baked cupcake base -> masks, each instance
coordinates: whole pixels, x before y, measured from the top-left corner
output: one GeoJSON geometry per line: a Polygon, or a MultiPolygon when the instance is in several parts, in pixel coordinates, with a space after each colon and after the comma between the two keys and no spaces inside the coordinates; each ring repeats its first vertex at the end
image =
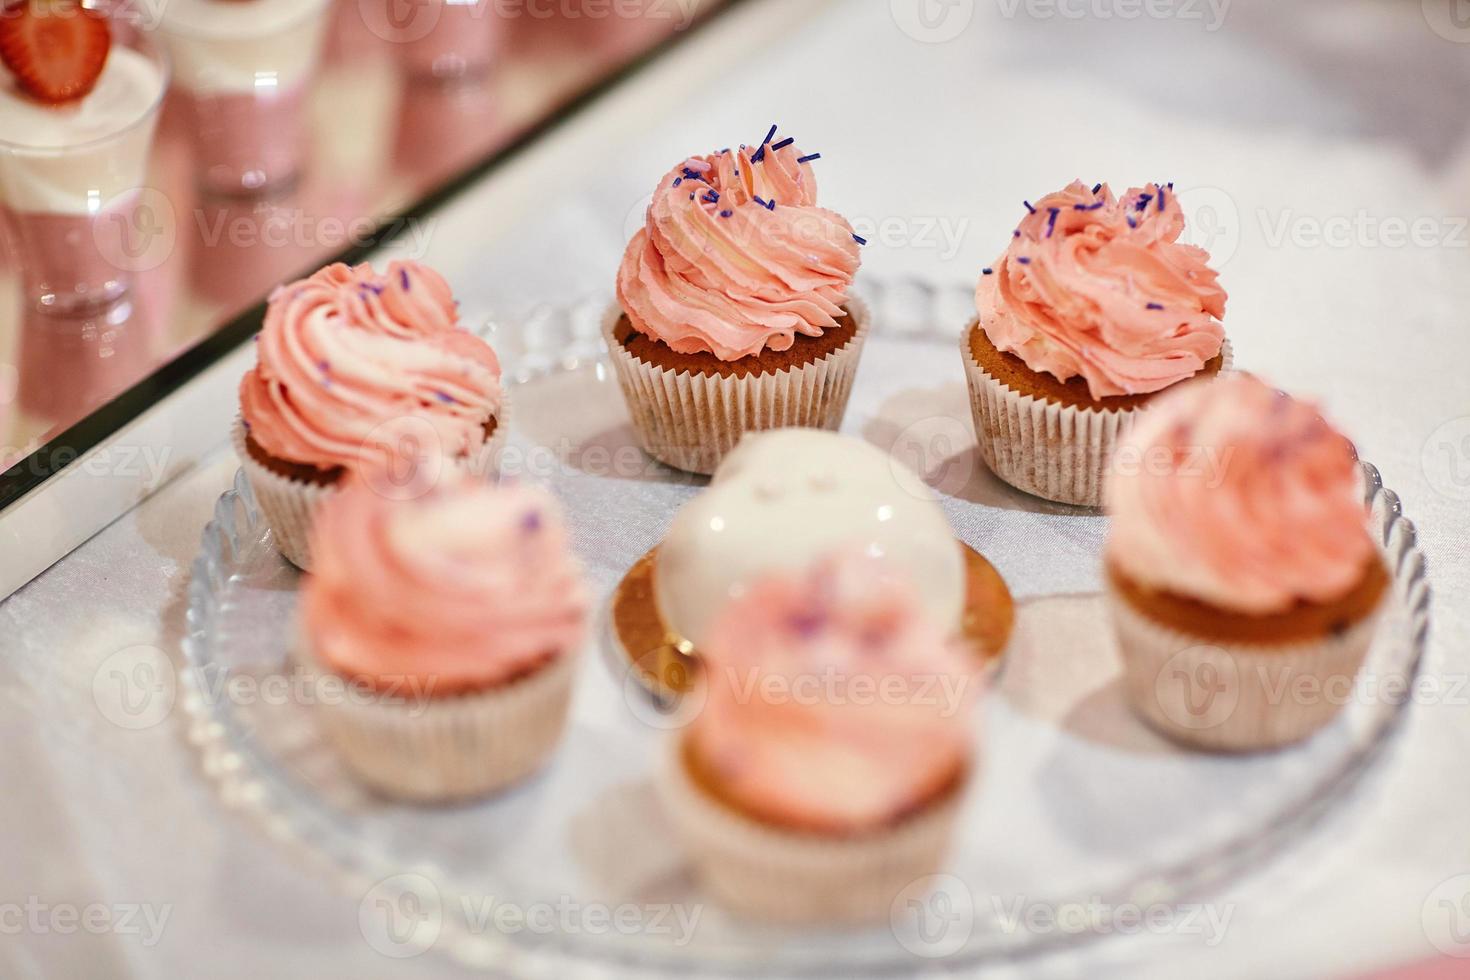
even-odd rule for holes
{"type": "MultiPolygon", "coordinates": [[[[321,729],[356,778],[382,795],[412,802],[433,803],[472,799],[502,790],[541,769],[559,745],[567,722],[580,656],[575,651],[557,655],[524,677],[481,692],[438,698],[414,699],[411,694],[378,700],[355,696],[336,699],[320,698],[311,706],[321,729]]],[[[313,690],[323,690],[318,678],[330,672],[311,652],[309,638],[299,634],[295,653],[298,664],[310,675],[313,690]]]]}
{"type": "Polygon", "coordinates": [[[682,739],[673,739],[658,781],[659,796],[700,882],[728,909],[740,915],[792,924],[854,924],[887,921],[894,900],[917,880],[942,870],[962,800],[965,780],[960,773],[946,790],[915,812],[896,819],[891,825],[858,835],[839,837],[791,830],[753,819],[719,799],[701,784],[693,757],[682,739]]]}
{"type": "MultiPolygon", "coordinates": [[[[1152,399],[1163,392],[1094,400],[1080,377],[1064,382],[1029,369],[1020,358],[995,348],[976,318],[970,322],[961,339],[976,433],[982,457],[997,476],[1017,489],[1055,502],[1101,508],[1107,466],[1120,439],[1152,399]]],[[[1230,369],[1234,358],[1227,338],[1219,356],[1208,362],[1196,378],[1215,376],[1230,369]]]]}
{"type": "MultiPolygon", "coordinates": [[[[654,591],[657,549],[651,550],[629,569],[614,592],[610,610],[611,630],[622,669],[632,669],[640,683],[659,698],[669,700],[692,689],[700,669],[697,651],[673,635],[658,611],[654,591]]],[[[978,655],[991,664],[998,663],[1009,640],[1015,621],[1015,603],[1003,578],[990,562],[969,546],[963,546],[966,574],[966,606],[962,630],[978,655]]]]}
{"type": "Polygon", "coordinates": [[[1241,616],[1181,597],[1149,592],[1111,566],[1108,570],[1110,603],[1124,668],[1125,688],[1130,705],[1141,719],[1170,739],[1190,747],[1221,752],[1250,752],[1282,747],[1302,741],[1330,722],[1351,696],[1356,677],[1370,649],[1390,579],[1381,560],[1374,559],[1356,588],[1334,604],[1303,604],[1284,614],[1262,617],[1241,616]]]}
{"type": "MultiPolygon", "coordinates": [[[[336,492],[347,471],[343,468],[325,470],[272,457],[250,438],[242,418],[237,416],[231,432],[232,446],[249,482],[257,504],[271,529],[276,547],[289,562],[304,571],[311,571],[310,532],[317,509],[336,492]]],[[[486,441],[460,464],[474,475],[489,479],[497,470],[499,457],[509,433],[506,421],[510,402],[505,399],[497,416],[485,425],[486,441]]]]}
{"type": "Polygon", "coordinates": [[[870,314],[866,305],[853,297],[839,326],[815,338],[799,336],[788,351],[765,353],[727,363],[710,354],[682,354],[635,331],[620,305],[614,302],[605,315],[602,331],[636,432],[645,451],[663,464],[689,472],[709,475],[746,432],[788,427],[804,427],[837,430],[847,407],[861,352],[870,330],[870,314]]]}

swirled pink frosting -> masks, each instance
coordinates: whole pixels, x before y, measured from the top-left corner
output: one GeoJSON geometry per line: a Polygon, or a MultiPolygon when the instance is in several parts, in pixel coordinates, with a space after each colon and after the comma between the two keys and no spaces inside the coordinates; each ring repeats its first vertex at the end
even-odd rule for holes
{"type": "Polygon", "coordinates": [[[1213,382],[1187,385],[1153,405],[1115,452],[1107,493],[1113,523],[1106,553],[1116,568],[1140,584],[1244,614],[1263,615],[1284,611],[1300,601],[1329,602],[1342,597],[1358,583],[1375,548],[1369,536],[1361,475],[1353,445],[1324,421],[1315,407],[1277,391],[1253,376],[1238,373],[1213,382]]]}
{"type": "Polygon", "coordinates": [[[851,225],[838,214],[818,207],[815,174],[794,144],[776,142],[687,159],[663,177],[647,210],[645,225],[628,244],[618,275],[617,295],[634,328],[682,353],[709,352],[726,361],[791,347],[797,334],[814,337],[837,324],[861,258],[851,225]]]}
{"type": "Polygon", "coordinates": [[[971,711],[981,688],[972,659],[935,623],[926,619],[911,585],[880,560],[855,552],[825,559],[805,573],[777,572],[755,583],[720,615],[705,649],[707,703],[688,731],[699,760],[725,793],[755,815],[791,827],[837,833],[869,830],[922,806],[952,781],[969,756],[971,711]]]}
{"type": "Polygon", "coordinates": [[[281,287],[272,295],[257,348],[257,365],[241,379],[241,411],[252,437],[265,451],[281,459],[327,469],[364,463],[381,464],[396,451],[397,441],[386,434],[410,419],[428,423],[444,455],[462,457],[484,442],[484,425],[499,412],[503,396],[498,358],[488,344],[457,327],[456,305],[444,279],[418,263],[394,263],[380,276],[369,266],[333,265],[300,282],[281,287]]]}
{"type": "Polygon", "coordinates": [[[1118,200],[1104,183],[1094,191],[1078,181],[1030,205],[1004,254],[981,277],[976,297],[981,326],[998,349],[1018,355],[1030,369],[1065,381],[1080,375],[1094,398],[1152,393],[1193,376],[1221,352],[1226,295],[1202,248],[1178,242],[1186,221],[1171,184],[1134,188],[1118,200]]]}
{"type": "Polygon", "coordinates": [[[544,493],[525,485],[497,487],[455,474],[419,496],[398,499],[378,493],[369,479],[354,478],[323,506],[311,533],[314,570],[303,590],[303,624],[315,656],[340,675],[382,687],[390,685],[435,697],[483,689],[509,682],[576,648],[583,642],[589,600],[581,571],[571,554],[557,503],[544,493]]]}

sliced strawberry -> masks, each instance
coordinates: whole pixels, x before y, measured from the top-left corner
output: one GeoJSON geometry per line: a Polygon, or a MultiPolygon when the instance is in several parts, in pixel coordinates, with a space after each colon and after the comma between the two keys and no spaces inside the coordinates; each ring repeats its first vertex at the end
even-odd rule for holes
{"type": "Polygon", "coordinates": [[[0,59],[16,77],[21,89],[40,101],[59,104],[81,98],[91,92],[105,65],[111,45],[111,33],[105,16],[72,0],[22,0],[8,3],[0,0],[0,59]]]}

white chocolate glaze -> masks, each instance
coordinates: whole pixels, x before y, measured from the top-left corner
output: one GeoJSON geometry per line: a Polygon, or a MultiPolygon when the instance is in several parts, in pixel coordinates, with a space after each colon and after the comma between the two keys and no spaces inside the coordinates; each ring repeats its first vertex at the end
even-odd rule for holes
{"type": "Polygon", "coordinates": [[[814,429],[784,429],[747,435],[720,466],[709,489],[679,511],[658,553],[655,580],[656,599],[664,621],[679,635],[700,648],[726,602],[741,595],[753,580],[775,569],[801,570],[827,554],[855,547],[886,558],[909,575],[927,613],[948,629],[959,630],[964,607],[965,573],[962,550],[931,489],[907,466],[866,442],[814,429]]]}

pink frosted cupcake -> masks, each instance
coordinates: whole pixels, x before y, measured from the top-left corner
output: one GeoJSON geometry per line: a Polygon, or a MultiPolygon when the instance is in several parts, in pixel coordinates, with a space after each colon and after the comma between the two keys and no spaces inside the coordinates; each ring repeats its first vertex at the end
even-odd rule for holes
{"type": "Polygon", "coordinates": [[[586,625],[588,595],[554,502],[542,492],[523,486],[497,488],[466,475],[455,475],[419,495],[397,500],[382,495],[364,479],[355,479],[322,507],[312,538],[318,567],[302,589],[302,659],[309,668],[335,675],[350,684],[346,699],[322,698],[316,708],[324,730],[355,774],[371,787],[391,796],[424,801],[468,798],[495,791],[539,769],[553,751],[564,727],[586,625]]]}
{"type": "Polygon", "coordinates": [[[489,470],[505,433],[500,365],[491,347],[458,327],[457,305],[446,282],[436,272],[415,263],[393,262],[381,276],[369,266],[334,265],[273,293],[257,346],[258,362],[240,384],[241,414],[233,434],[234,446],[282,554],[299,567],[310,570],[309,532],[316,506],[334,491],[349,472],[365,466],[390,490],[408,468],[440,469],[443,461],[481,474],[489,470]]]}
{"type": "Polygon", "coordinates": [[[704,708],[678,740],[661,784],[663,799],[698,874],[709,889],[737,913],[792,922],[852,922],[884,919],[898,893],[919,878],[940,871],[972,763],[972,710],[981,687],[973,657],[924,616],[918,594],[884,562],[854,552],[823,560],[806,573],[777,572],[760,580],[724,610],[705,649],[704,708]]]}
{"type": "Polygon", "coordinates": [[[745,432],[794,426],[836,429],[841,422],[869,325],[867,309],[848,294],[859,263],[859,240],[844,217],[819,207],[813,163],[820,154],[805,155],[773,128],[763,144],[686,159],[664,176],[647,211],[645,227],[629,242],[617,279],[618,302],[605,318],[605,336],[634,426],[647,453],[673,467],[709,475],[745,432]]]}
{"type": "Polygon", "coordinates": [[[1203,249],[1178,242],[1186,219],[1170,184],[1135,188],[1118,200],[1104,183],[1092,188],[1078,182],[1031,205],[1003,255],[981,275],[977,293],[978,318],[965,330],[962,345],[981,454],[997,476],[1025,492],[1064,503],[1101,507],[1106,462],[1121,435],[1158,393],[1188,379],[1219,374],[1231,362],[1221,323],[1227,298],[1203,249]]]}
{"type": "Polygon", "coordinates": [[[1314,408],[1241,373],[1208,385],[1190,385],[1158,403],[1118,448],[1107,492],[1113,526],[1106,550],[1111,597],[1132,705],[1145,720],[1173,739],[1208,749],[1244,751],[1280,746],[1303,739],[1330,721],[1351,694],[1389,584],[1388,570],[1370,535],[1361,471],[1352,444],[1328,425],[1314,408]]]}

